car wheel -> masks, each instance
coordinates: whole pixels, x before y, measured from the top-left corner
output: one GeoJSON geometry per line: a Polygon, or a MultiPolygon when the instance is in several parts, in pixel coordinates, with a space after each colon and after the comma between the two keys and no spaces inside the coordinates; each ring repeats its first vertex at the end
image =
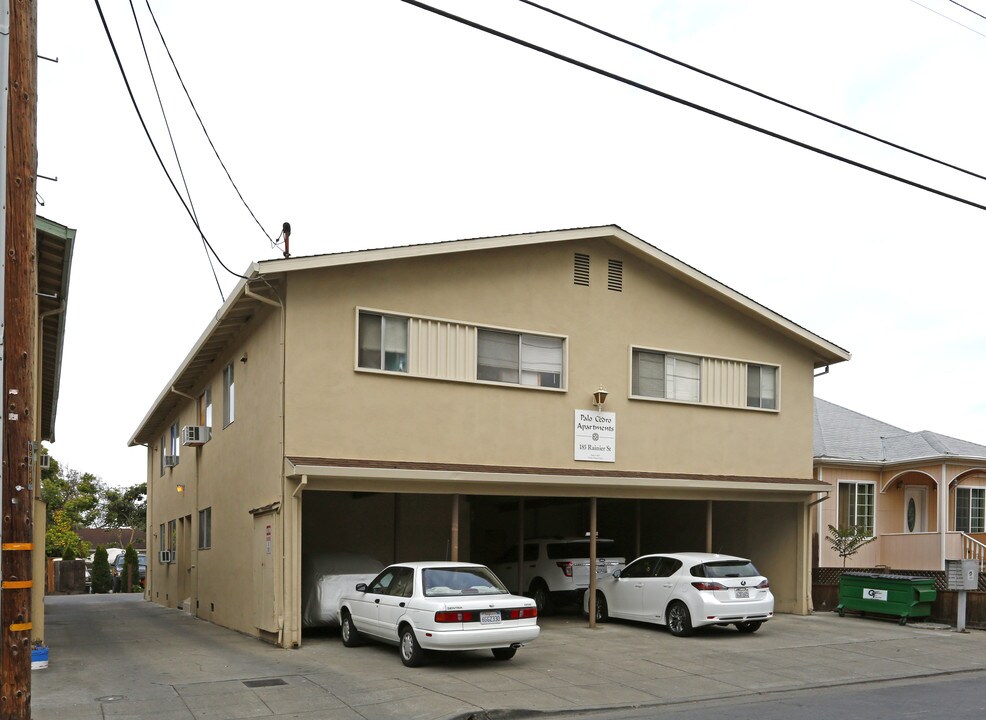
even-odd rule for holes
{"type": "Polygon", "coordinates": [[[693,631],[689,610],[683,602],[679,601],[675,601],[668,607],[667,614],[667,622],[668,628],[672,635],[679,637],[685,637],[691,635],[693,631]]]}
{"type": "Polygon", "coordinates": [[[541,580],[536,580],[531,586],[530,595],[536,604],[537,610],[539,615],[547,615],[552,613],[552,607],[550,593],[546,584],[541,580]]]}
{"type": "Polygon", "coordinates": [[[401,659],[404,665],[410,667],[418,667],[424,662],[424,652],[418,643],[412,629],[408,626],[404,626],[400,632],[400,651],[401,659]]]}
{"type": "Polygon", "coordinates": [[[512,659],[515,655],[517,649],[512,647],[506,647],[504,648],[492,648],[492,654],[496,660],[504,661],[512,659]]]}
{"type": "Polygon", "coordinates": [[[605,622],[609,619],[608,610],[608,605],[605,596],[601,591],[596,591],[595,614],[595,619],[597,623],[605,622]]]}
{"type": "Polygon", "coordinates": [[[344,647],[354,647],[360,645],[361,637],[359,632],[355,627],[350,614],[344,611],[341,620],[341,628],[340,633],[344,647]]]}
{"type": "Polygon", "coordinates": [[[746,622],[736,623],[737,630],[742,633],[754,633],[761,627],[762,623],[761,621],[750,621],[746,622]]]}

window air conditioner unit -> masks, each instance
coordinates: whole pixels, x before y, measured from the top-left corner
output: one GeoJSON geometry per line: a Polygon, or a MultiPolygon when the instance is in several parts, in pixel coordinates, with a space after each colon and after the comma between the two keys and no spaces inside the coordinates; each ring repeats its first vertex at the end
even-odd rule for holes
{"type": "Polygon", "coordinates": [[[180,458],[176,455],[164,455],[164,467],[170,468],[177,467],[180,458]]]}
{"type": "Polygon", "coordinates": [[[39,465],[42,470],[49,469],[50,465],[50,455],[44,454],[39,457],[39,465]]]}
{"type": "Polygon", "coordinates": [[[173,562],[172,551],[170,550],[160,550],[159,553],[159,562],[165,564],[169,564],[173,562]]]}
{"type": "Polygon", "coordinates": [[[210,440],[211,434],[211,429],[207,426],[184,426],[181,431],[181,442],[183,446],[199,446],[203,445],[210,440]]]}

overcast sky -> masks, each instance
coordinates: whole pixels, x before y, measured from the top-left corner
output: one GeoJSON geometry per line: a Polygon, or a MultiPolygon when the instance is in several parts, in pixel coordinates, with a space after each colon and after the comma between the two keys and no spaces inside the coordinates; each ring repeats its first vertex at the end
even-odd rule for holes
{"type": "MultiPolygon", "coordinates": [[[[279,257],[268,238],[290,220],[292,254],[300,255],[614,223],[853,353],[853,359],[816,380],[816,395],[910,431],[930,430],[986,445],[986,212],[841,163],[594,74],[395,0],[352,2],[153,2],[152,7],[189,92],[230,173],[268,234],[251,219],[216,161],[179,86],[143,0],[134,1],[195,210],[222,262],[239,274],[253,261],[279,257]]],[[[40,0],[39,53],[60,62],[39,61],[39,173],[59,180],[39,180],[40,215],[77,229],[54,455],[63,465],[97,474],[113,486],[144,481],[146,451],[125,444],[222,302],[202,242],[155,158],[130,101],[93,2],[40,0]]],[[[986,175],[985,19],[947,0],[843,0],[822,5],[781,0],[626,0],[619,2],[544,0],[546,4],[675,58],[952,164],[986,175]]],[[[986,206],[986,182],[849,134],[588,32],[515,0],[435,0],[440,7],[682,98],[986,206]]],[[[184,192],[129,6],[121,0],[102,0],[108,24],[158,150],[184,192]]],[[[216,264],[224,295],[237,279],[216,264]]],[[[986,16],[986,0],[962,3],[986,16]]]]}

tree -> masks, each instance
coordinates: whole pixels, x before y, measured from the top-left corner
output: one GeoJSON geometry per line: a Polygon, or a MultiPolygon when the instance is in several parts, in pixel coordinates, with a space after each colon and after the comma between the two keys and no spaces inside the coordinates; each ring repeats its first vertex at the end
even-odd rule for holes
{"type": "Polygon", "coordinates": [[[91,588],[93,593],[107,593],[113,588],[113,580],[109,565],[107,550],[101,546],[98,546],[95,552],[91,573],[91,588]]]}
{"type": "Polygon", "coordinates": [[[133,543],[135,531],[140,530],[146,531],[146,504],[147,484],[146,482],[126,488],[122,492],[120,488],[106,488],[104,492],[104,526],[116,528],[131,528],[129,543],[133,543]]]}
{"type": "Polygon", "coordinates": [[[73,525],[64,510],[59,509],[55,511],[46,528],[45,543],[45,552],[47,556],[63,557],[70,553],[75,556],[86,555],[88,551],[86,544],[73,529],[73,525]]]}
{"type": "Polygon", "coordinates": [[[128,544],[124,553],[125,559],[120,575],[119,582],[121,592],[134,592],[136,587],[136,591],[140,591],[140,583],[138,554],[131,544],[128,544]]]}
{"type": "Polygon", "coordinates": [[[90,473],[83,473],[70,469],[64,470],[56,460],[52,459],[48,468],[42,472],[41,496],[47,505],[46,518],[50,525],[56,512],[61,510],[72,526],[93,527],[100,526],[103,513],[102,502],[106,489],[104,483],[96,476],[90,473]]]}
{"type": "Polygon", "coordinates": [[[829,524],[829,534],[826,539],[843,560],[843,568],[845,568],[847,558],[857,553],[861,547],[875,540],[876,536],[869,536],[861,526],[853,526],[842,528],[829,524]]]}

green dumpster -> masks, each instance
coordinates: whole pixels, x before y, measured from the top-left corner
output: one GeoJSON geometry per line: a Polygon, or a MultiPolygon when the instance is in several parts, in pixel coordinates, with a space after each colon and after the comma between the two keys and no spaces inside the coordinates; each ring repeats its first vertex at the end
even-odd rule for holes
{"type": "Polygon", "coordinates": [[[836,609],[840,616],[844,616],[846,610],[896,616],[900,617],[900,624],[905,624],[908,618],[927,617],[931,615],[931,604],[936,598],[935,580],[931,577],[856,572],[842,574],[840,579],[839,604],[836,609]]]}

